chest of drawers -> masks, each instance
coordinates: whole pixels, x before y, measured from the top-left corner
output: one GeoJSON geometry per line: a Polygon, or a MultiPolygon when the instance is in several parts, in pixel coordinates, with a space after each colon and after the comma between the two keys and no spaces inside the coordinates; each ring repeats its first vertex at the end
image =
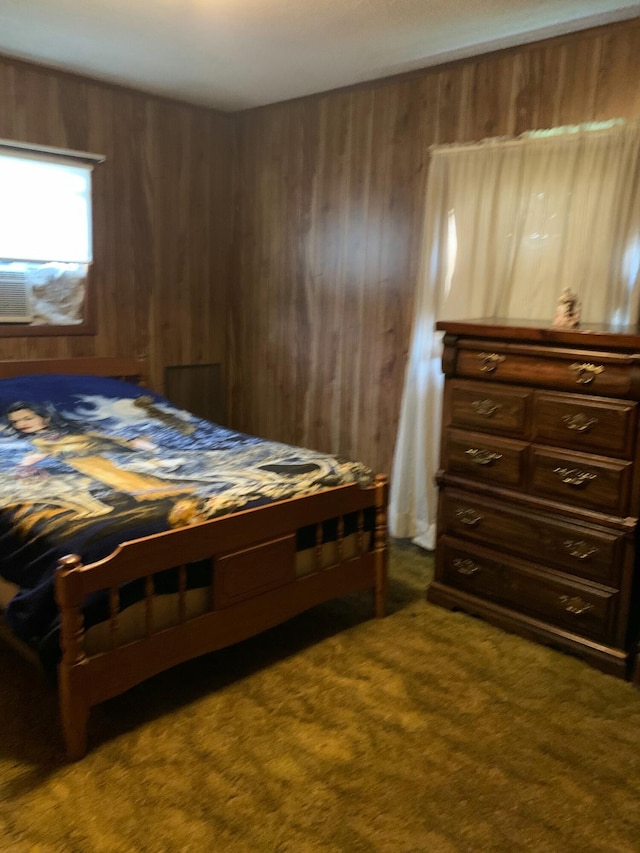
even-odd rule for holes
{"type": "Polygon", "coordinates": [[[445,374],[440,469],[438,473],[439,499],[435,578],[427,593],[430,602],[478,615],[499,626],[578,655],[605,672],[627,678],[640,624],[637,533],[640,510],[640,335],[633,331],[599,329],[562,331],[503,321],[440,322],[437,327],[444,332],[443,369],[445,374]]]}

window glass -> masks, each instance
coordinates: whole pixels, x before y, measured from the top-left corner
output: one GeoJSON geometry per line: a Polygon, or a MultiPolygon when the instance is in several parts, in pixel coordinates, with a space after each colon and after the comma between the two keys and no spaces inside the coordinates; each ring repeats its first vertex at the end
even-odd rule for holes
{"type": "Polygon", "coordinates": [[[21,324],[28,326],[80,326],[86,318],[87,281],[92,258],[91,178],[93,166],[103,158],[93,156],[26,148],[0,142],[0,325],[21,324]]]}

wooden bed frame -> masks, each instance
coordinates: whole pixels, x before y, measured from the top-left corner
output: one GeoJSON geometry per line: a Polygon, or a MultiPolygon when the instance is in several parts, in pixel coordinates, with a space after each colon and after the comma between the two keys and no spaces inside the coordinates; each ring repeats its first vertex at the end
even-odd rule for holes
{"type": "MultiPolygon", "coordinates": [[[[177,664],[249,638],[316,605],[357,591],[372,590],[376,617],[384,616],[387,586],[387,479],[379,475],[370,488],[348,485],[239,512],[210,521],[123,543],[107,558],[84,566],[79,556],[70,555],[59,561],[55,581],[56,600],[60,611],[61,661],[58,668],[59,707],[67,757],[73,761],[85,755],[90,708],[177,664]],[[125,644],[117,644],[119,586],[142,577],[145,581],[145,636],[125,644]],[[92,655],[86,651],[82,609],[86,596],[104,590],[111,601],[110,630],[111,648],[92,655]],[[176,567],[179,579],[179,623],[172,627],[154,631],[153,573],[176,567]],[[184,602],[186,564],[205,559],[212,561],[211,610],[193,618],[187,616],[184,602]],[[310,526],[315,526],[314,570],[300,577],[296,575],[296,530],[310,526]],[[322,568],[322,521],[337,518],[336,563],[322,568]],[[356,554],[343,557],[343,525],[340,519],[350,513],[357,513],[356,554]],[[372,546],[367,545],[363,529],[364,510],[376,512],[372,546]]],[[[0,361],[0,379],[30,374],[90,374],[146,383],[147,374],[144,362],[125,359],[87,358],[62,360],[0,361]]]]}

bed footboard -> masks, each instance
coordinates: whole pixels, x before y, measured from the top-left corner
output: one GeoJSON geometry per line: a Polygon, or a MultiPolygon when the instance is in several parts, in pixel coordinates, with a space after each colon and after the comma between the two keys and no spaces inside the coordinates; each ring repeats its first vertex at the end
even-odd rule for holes
{"type": "Polygon", "coordinates": [[[78,557],[68,556],[59,562],[56,578],[56,598],[60,612],[60,638],[62,655],[59,667],[59,699],[62,730],[68,757],[72,761],[85,755],[90,708],[175,665],[251,637],[321,603],[359,591],[371,590],[376,617],[384,616],[387,591],[387,478],[379,476],[368,490],[349,485],[247,511],[123,544],[107,559],[85,566],[78,557]],[[143,582],[144,632],[135,639],[120,640],[120,589],[133,581],[143,582]],[[101,593],[108,599],[108,647],[88,651],[83,609],[88,596],[101,593]],[[169,627],[159,624],[155,577],[169,568],[177,573],[177,619],[169,627]],[[210,584],[206,591],[207,606],[193,615],[188,611],[187,566],[205,561],[210,567],[210,584]],[[298,530],[312,526],[316,531],[313,569],[300,577],[296,568],[296,538],[298,530]],[[332,560],[328,566],[322,542],[323,523],[334,519],[337,530],[332,560]],[[356,515],[356,529],[347,548],[344,517],[356,515]],[[366,511],[374,512],[374,529],[367,535],[364,519],[366,511]]]}

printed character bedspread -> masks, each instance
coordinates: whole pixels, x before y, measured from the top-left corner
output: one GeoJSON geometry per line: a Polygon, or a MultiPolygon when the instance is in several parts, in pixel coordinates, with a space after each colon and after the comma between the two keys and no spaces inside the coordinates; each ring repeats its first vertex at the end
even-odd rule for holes
{"type": "Polygon", "coordinates": [[[16,635],[36,645],[56,624],[53,579],[58,558],[77,552],[86,564],[105,557],[122,542],[237,511],[347,483],[371,484],[373,473],[361,464],[235,432],[176,408],[164,398],[127,382],[92,376],[45,375],[0,380],[0,575],[20,588],[5,610],[6,621],[16,635]]]}

